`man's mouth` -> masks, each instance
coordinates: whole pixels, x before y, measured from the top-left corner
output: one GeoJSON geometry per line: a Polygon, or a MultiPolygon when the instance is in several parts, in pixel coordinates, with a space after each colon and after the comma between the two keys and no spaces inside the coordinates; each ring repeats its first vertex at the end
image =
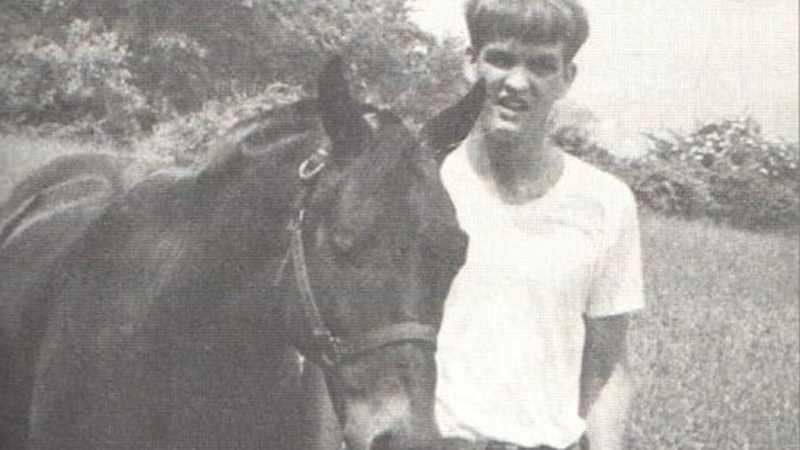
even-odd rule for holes
{"type": "Polygon", "coordinates": [[[515,113],[519,113],[527,111],[531,106],[525,101],[521,99],[514,97],[500,97],[495,103],[500,106],[515,113]]]}

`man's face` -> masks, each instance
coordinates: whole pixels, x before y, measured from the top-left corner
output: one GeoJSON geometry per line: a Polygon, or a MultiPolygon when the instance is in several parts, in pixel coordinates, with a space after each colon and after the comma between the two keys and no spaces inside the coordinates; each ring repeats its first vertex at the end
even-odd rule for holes
{"type": "Polygon", "coordinates": [[[485,136],[494,140],[513,142],[523,140],[538,128],[545,126],[554,102],[564,96],[573,81],[576,71],[574,64],[564,62],[563,54],[565,46],[563,42],[543,44],[524,43],[514,39],[490,42],[485,45],[477,52],[471,50],[467,67],[467,77],[474,82],[482,78],[486,80],[487,92],[487,100],[480,125],[485,136]]]}

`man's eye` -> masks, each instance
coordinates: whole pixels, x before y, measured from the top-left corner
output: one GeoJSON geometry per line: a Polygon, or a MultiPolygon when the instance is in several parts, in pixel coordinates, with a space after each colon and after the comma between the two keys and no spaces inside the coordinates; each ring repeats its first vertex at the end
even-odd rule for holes
{"type": "Polygon", "coordinates": [[[555,73],[559,70],[559,66],[557,62],[550,59],[535,59],[528,62],[527,66],[530,71],[539,75],[550,75],[555,73]]]}
{"type": "Polygon", "coordinates": [[[515,63],[515,59],[510,55],[502,53],[488,53],[485,58],[488,63],[495,66],[503,68],[507,68],[512,67],[515,63]]]}

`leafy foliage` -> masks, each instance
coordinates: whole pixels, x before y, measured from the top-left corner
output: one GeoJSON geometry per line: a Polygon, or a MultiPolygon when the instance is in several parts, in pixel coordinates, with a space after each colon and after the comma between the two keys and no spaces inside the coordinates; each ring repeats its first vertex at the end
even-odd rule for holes
{"type": "Polygon", "coordinates": [[[128,64],[129,50],[116,33],[106,31],[86,21],[76,20],[69,25],[63,38],[57,39],[38,36],[16,40],[0,55],[0,119],[17,123],[34,125],[49,122],[71,124],[88,132],[98,131],[117,137],[130,137],[140,131],[139,117],[145,110],[145,99],[141,91],[131,83],[132,77],[128,64]]]}
{"type": "MultiPolygon", "coordinates": [[[[410,21],[405,0],[316,0],[301,2],[290,0],[221,0],[213,2],[191,2],[184,0],[1,0],[4,4],[0,14],[0,25],[9,25],[1,35],[4,42],[45,42],[37,47],[67,48],[74,39],[111,39],[111,47],[96,54],[110,57],[102,63],[105,70],[117,71],[109,80],[136,90],[138,98],[144,97],[150,116],[145,132],[157,121],[201,110],[207,101],[222,101],[258,95],[275,82],[301,86],[312,95],[320,65],[334,53],[343,54],[352,64],[362,95],[378,105],[391,105],[417,122],[450,101],[459,88],[460,63],[456,62],[455,42],[440,44],[410,21]],[[77,23],[97,36],[75,36],[77,23]]],[[[0,70],[14,79],[12,92],[6,96],[3,119],[27,123],[72,123],[84,115],[68,114],[48,100],[61,90],[58,69],[53,69],[54,61],[40,51],[26,51],[15,45],[0,62],[0,70]]],[[[84,102],[106,103],[98,90],[83,90],[84,102]]],[[[94,107],[94,118],[104,118],[108,108],[94,107]]],[[[96,60],[86,71],[101,76],[96,60]]],[[[75,56],[68,52],[58,63],[65,63],[75,56]]],[[[83,85],[97,84],[94,79],[85,81],[83,85]]],[[[90,41],[99,52],[101,45],[90,41]]],[[[89,64],[75,59],[74,64],[89,64]]]]}
{"type": "Polygon", "coordinates": [[[568,151],[616,174],[630,185],[642,207],[662,213],[689,218],[709,217],[718,221],[746,228],[761,229],[792,229],[800,219],[800,196],[797,183],[800,154],[797,143],[771,140],[762,135],[760,124],[751,118],[730,118],[704,124],[688,134],[672,132],[667,136],[647,135],[653,144],[643,156],[633,159],[616,158],[595,142],[584,129],[570,126],[560,128],[553,136],[553,142],[568,151]]]}
{"type": "Polygon", "coordinates": [[[179,166],[189,165],[207,160],[207,157],[212,157],[214,141],[236,124],[253,117],[260,112],[296,101],[306,95],[301,87],[275,83],[259,94],[242,98],[235,98],[224,101],[210,101],[205,103],[200,111],[181,115],[172,120],[159,124],[152,135],[137,143],[137,152],[167,160],[179,166]]]}
{"type": "Polygon", "coordinates": [[[645,170],[654,176],[638,184],[643,189],[653,188],[653,180],[663,186],[672,188],[678,205],[682,200],[685,204],[675,212],[695,216],[697,210],[716,219],[749,227],[783,228],[795,226],[798,222],[798,189],[797,182],[799,153],[797,145],[781,141],[771,141],[762,135],[760,125],[751,118],[727,119],[702,126],[687,136],[674,135],[668,139],[651,136],[654,145],[643,164],[645,170]],[[688,180],[676,179],[673,169],[678,169],[688,180]]]}

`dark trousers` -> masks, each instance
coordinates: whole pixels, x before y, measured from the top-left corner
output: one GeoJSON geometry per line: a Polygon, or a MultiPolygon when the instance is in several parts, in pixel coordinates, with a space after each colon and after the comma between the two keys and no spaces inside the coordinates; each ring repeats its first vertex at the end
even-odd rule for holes
{"type": "Polygon", "coordinates": [[[566,448],[562,449],[546,446],[530,447],[523,447],[507,443],[495,441],[489,441],[484,448],[484,450],[589,450],[588,440],[584,437],[578,442],[566,448]]]}

